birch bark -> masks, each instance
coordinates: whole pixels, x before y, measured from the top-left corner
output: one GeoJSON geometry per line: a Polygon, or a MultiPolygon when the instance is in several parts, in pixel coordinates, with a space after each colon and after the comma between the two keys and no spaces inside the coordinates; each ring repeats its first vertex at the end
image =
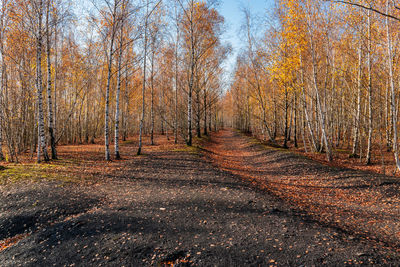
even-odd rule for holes
{"type": "Polygon", "coordinates": [[[371,42],[371,12],[372,11],[368,10],[368,47],[367,51],[368,73],[368,114],[369,112],[368,121],[368,140],[366,158],[366,163],[367,165],[371,163],[372,140],[373,126],[372,102],[372,74],[371,53],[371,47],[372,49],[371,42]]]}
{"type": "Polygon", "coordinates": [[[119,49],[118,60],[118,67],[117,82],[116,97],[115,118],[115,130],[114,139],[115,157],[117,160],[121,158],[119,150],[119,136],[120,114],[120,94],[121,86],[122,68],[123,46],[123,26],[121,23],[119,46],[118,51],[119,49]]]}
{"type": "Polygon", "coordinates": [[[48,119],[48,129],[50,137],[50,142],[52,159],[57,159],[57,155],[55,139],[54,128],[53,112],[52,95],[52,84],[51,61],[51,43],[50,20],[50,7],[51,1],[47,0],[46,17],[46,45],[47,67],[47,97],[48,119]]]}
{"type": "Polygon", "coordinates": [[[36,36],[36,79],[38,111],[38,141],[37,162],[40,163],[41,161],[41,151],[43,154],[44,161],[48,161],[49,157],[47,151],[45,136],[44,122],[43,99],[43,86],[41,65],[42,61],[43,36],[43,31],[42,27],[43,21],[43,1],[39,0],[37,9],[38,21],[36,36]]]}
{"type": "MultiPolygon", "coordinates": [[[[394,83],[393,70],[393,53],[391,36],[389,24],[389,19],[387,16],[385,21],[386,25],[387,43],[388,63],[389,75],[391,94],[391,104],[392,116],[393,124],[392,122],[393,130],[393,151],[397,170],[400,171],[400,162],[398,153],[397,132],[397,113],[395,104],[396,102],[396,95],[394,83]]],[[[387,14],[389,10],[389,1],[387,1],[386,12],[387,14]]]]}

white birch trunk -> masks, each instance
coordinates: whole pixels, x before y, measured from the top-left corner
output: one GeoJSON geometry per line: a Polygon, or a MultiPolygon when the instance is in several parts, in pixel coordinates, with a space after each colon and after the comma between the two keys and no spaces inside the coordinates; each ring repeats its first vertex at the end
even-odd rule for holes
{"type": "Polygon", "coordinates": [[[120,153],[119,150],[119,135],[120,113],[120,94],[121,86],[122,68],[123,46],[123,28],[121,25],[121,33],[119,46],[118,65],[117,84],[116,97],[115,118],[115,131],[114,138],[115,158],[117,159],[121,159],[120,153]]]}
{"type": "Polygon", "coordinates": [[[366,163],[367,165],[371,163],[372,140],[373,126],[372,102],[372,74],[371,53],[371,12],[372,11],[368,10],[368,52],[367,56],[368,68],[368,110],[369,114],[368,119],[368,142],[367,146],[366,163]]]}
{"type": "Polygon", "coordinates": [[[4,80],[6,68],[4,60],[4,41],[3,43],[4,35],[4,12],[5,8],[3,8],[3,11],[1,15],[0,28],[0,54],[1,66],[0,75],[1,73],[0,82],[0,112],[0,160],[4,160],[3,149],[3,128],[2,130],[3,124],[3,94],[4,80]]]}
{"type": "Polygon", "coordinates": [[[44,160],[46,161],[50,160],[48,155],[45,137],[44,121],[43,102],[43,86],[41,65],[42,59],[43,34],[42,29],[43,5],[43,1],[39,0],[38,21],[38,25],[36,40],[37,41],[36,48],[37,48],[36,55],[36,80],[37,92],[38,114],[38,149],[37,162],[40,163],[41,161],[41,149],[42,151],[44,160]]]}
{"type": "Polygon", "coordinates": [[[150,109],[151,109],[150,113],[151,119],[151,145],[154,145],[154,129],[155,125],[154,106],[154,69],[155,45],[155,41],[153,38],[152,42],[152,46],[151,63],[151,75],[150,79],[151,95],[151,105],[150,109]]]}
{"type": "Polygon", "coordinates": [[[108,58],[108,72],[106,89],[105,108],[105,160],[108,161],[110,160],[110,151],[109,144],[110,140],[109,125],[110,116],[109,112],[110,93],[110,89],[112,73],[112,66],[113,58],[114,50],[113,52],[114,45],[116,21],[115,17],[116,15],[116,4],[114,4],[114,9],[112,30],[110,44],[108,58]]]}
{"type": "Polygon", "coordinates": [[[179,35],[179,25],[177,22],[176,29],[176,35],[175,54],[175,100],[175,109],[174,128],[174,143],[177,144],[178,142],[178,55],[179,35]]]}
{"type": "MultiPolygon", "coordinates": [[[[396,167],[397,171],[400,171],[400,162],[398,153],[397,132],[397,122],[396,99],[396,94],[394,85],[393,68],[393,58],[392,43],[389,25],[389,20],[387,16],[386,19],[386,25],[387,41],[388,63],[389,74],[391,94],[391,102],[393,134],[393,149],[396,167]]],[[[387,1],[386,11],[388,14],[389,8],[389,1],[387,1]]]]}
{"type": "Polygon", "coordinates": [[[361,91],[362,83],[361,79],[362,73],[362,39],[360,38],[359,48],[358,55],[358,67],[357,88],[357,101],[356,114],[354,119],[353,136],[353,141],[352,152],[351,157],[356,157],[357,153],[359,137],[360,116],[361,112],[361,91]]]}
{"type": "Polygon", "coordinates": [[[315,44],[314,44],[311,21],[308,22],[310,22],[308,26],[309,28],[309,37],[311,50],[312,64],[312,79],[316,95],[317,113],[319,116],[319,121],[322,134],[322,141],[325,147],[326,151],[327,160],[330,161],[332,160],[332,154],[330,146],[328,140],[326,132],[326,126],[325,115],[326,115],[324,111],[322,111],[322,105],[319,92],[318,83],[318,79],[317,81],[318,74],[315,48],[315,44]]]}
{"type": "Polygon", "coordinates": [[[47,97],[48,119],[48,129],[50,137],[51,152],[52,158],[53,159],[57,159],[56,145],[55,141],[54,128],[53,111],[52,98],[52,86],[51,67],[50,40],[51,36],[49,23],[50,23],[49,19],[50,13],[50,5],[51,1],[47,0],[46,21],[46,44],[47,66],[47,97]]]}
{"type": "Polygon", "coordinates": [[[304,115],[307,126],[311,140],[312,149],[313,149],[315,153],[318,150],[317,147],[315,139],[315,135],[309,118],[307,107],[306,97],[304,85],[304,70],[302,58],[301,54],[298,56],[300,57],[301,73],[301,83],[302,85],[301,90],[302,88],[303,103],[304,115]]]}

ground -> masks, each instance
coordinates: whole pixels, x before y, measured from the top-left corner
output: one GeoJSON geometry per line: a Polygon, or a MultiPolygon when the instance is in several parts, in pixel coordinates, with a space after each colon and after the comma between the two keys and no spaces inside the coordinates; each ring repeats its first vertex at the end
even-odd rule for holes
{"type": "Polygon", "coordinates": [[[257,141],[232,130],[223,130],[206,140],[199,140],[200,148],[187,148],[183,145],[175,146],[163,137],[158,137],[156,146],[145,146],[145,154],[139,157],[135,156],[136,140],[125,142],[122,147],[124,160],[108,163],[102,162],[101,146],[88,146],[79,151],[73,146],[62,148],[59,156],[64,159],[50,165],[26,165],[33,177],[22,176],[18,168],[12,164],[1,171],[0,203],[0,261],[2,266],[170,266],[291,266],[333,265],[340,266],[357,264],[374,265],[399,265],[400,253],[395,248],[398,244],[398,185],[395,179],[347,169],[335,169],[282,150],[264,147],[257,141]],[[381,194],[372,207],[352,197],[362,191],[369,200],[377,191],[381,194]],[[369,225],[362,217],[372,213],[381,221],[369,225]],[[380,208],[378,201],[388,200],[385,209],[380,208]],[[387,224],[388,233],[380,229],[382,224],[387,224]],[[340,223],[349,219],[352,213],[355,221],[340,223]]]}

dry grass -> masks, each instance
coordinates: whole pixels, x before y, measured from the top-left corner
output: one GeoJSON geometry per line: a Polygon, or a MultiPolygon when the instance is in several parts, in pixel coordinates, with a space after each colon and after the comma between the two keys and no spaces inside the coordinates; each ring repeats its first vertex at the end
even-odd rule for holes
{"type": "MultiPolygon", "coordinates": [[[[150,145],[149,137],[145,137],[142,155],[137,156],[138,137],[134,136],[125,141],[121,141],[120,148],[121,160],[112,160],[108,162],[104,160],[104,146],[100,140],[95,144],[64,145],[57,147],[57,150],[59,159],[48,162],[37,163],[30,157],[30,153],[26,153],[19,156],[20,163],[9,163],[3,162],[0,166],[0,185],[3,185],[22,182],[38,182],[42,180],[53,181],[59,181],[63,183],[77,183],[81,182],[90,183],[94,183],[98,182],[99,178],[112,174],[124,168],[126,162],[133,160],[139,157],[147,157],[147,152],[158,151],[183,151],[196,154],[200,152],[197,146],[187,147],[181,139],[177,145],[172,138],[168,139],[165,136],[157,135],[155,138],[155,145],[150,145]]],[[[110,148],[112,154],[114,146],[111,143],[110,148]]]]}

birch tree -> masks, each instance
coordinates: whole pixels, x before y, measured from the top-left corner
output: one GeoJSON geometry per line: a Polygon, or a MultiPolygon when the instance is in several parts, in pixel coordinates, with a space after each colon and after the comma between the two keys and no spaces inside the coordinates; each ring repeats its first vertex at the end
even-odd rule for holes
{"type": "Polygon", "coordinates": [[[51,8],[53,4],[51,0],[47,0],[46,7],[46,46],[47,68],[47,98],[48,120],[48,131],[49,131],[51,151],[52,159],[57,159],[57,154],[55,141],[56,141],[55,137],[54,128],[53,110],[52,97],[52,73],[51,68],[52,70],[51,57],[51,38],[52,34],[51,31],[51,27],[55,24],[51,23],[50,13],[52,12],[51,8]]]}
{"type": "Polygon", "coordinates": [[[146,84],[147,78],[146,74],[147,68],[147,61],[148,39],[148,23],[150,14],[149,9],[149,0],[146,0],[146,8],[144,21],[144,25],[143,32],[144,30],[143,43],[143,66],[142,71],[143,69],[142,88],[142,106],[140,123],[139,136],[139,141],[137,155],[141,155],[142,151],[143,133],[145,114],[145,100],[146,84]]]}
{"type": "Polygon", "coordinates": [[[33,9],[37,23],[35,35],[36,39],[36,84],[37,92],[38,126],[38,139],[37,162],[41,162],[41,153],[43,153],[43,157],[44,161],[49,161],[49,157],[47,151],[47,147],[45,133],[44,117],[43,104],[43,91],[42,68],[42,60],[43,38],[43,23],[44,5],[43,0],[38,0],[33,3],[33,9]]]}
{"type": "MultiPolygon", "coordinates": [[[[391,103],[390,103],[392,115],[393,135],[393,150],[396,167],[398,172],[400,170],[400,162],[398,153],[397,120],[397,112],[396,103],[398,102],[396,98],[396,94],[394,81],[393,60],[393,52],[391,35],[390,28],[389,17],[386,16],[385,21],[386,26],[387,46],[387,57],[389,76],[389,81],[391,93],[391,103]]],[[[387,1],[386,6],[386,13],[389,14],[389,10],[390,6],[389,1],[387,1]]]]}
{"type": "Polygon", "coordinates": [[[150,10],[150,1],[146,0],[145,11],[144,15],[143,36],[143,66],[142,73],[143,71],[142,86],[142,103],[141,114],[139,134],[139,142],[137,154],[138,155],[142,154],[143,138],[144,125],[145,115],[145,97],[147,82],[147,63],[149,35],[149,22],[150,17],[154,11],[161,4],[161,0],[155,3],[153,7],[150,10]]]}
{"type": "Polygon", "coordinates": [[[123,7],[124,1],[122,0],[103,0],[105,5],[99,6],[94,2],[95,6],[100,10],[101,19],[105,26],[102,30],[104,41],[106,41],[106,45],[105,50],[107,61],[107,75],[105,99],[105,112],[104,127],[105,149],[105,160],[111,160],[110,153],[110,95],[111,85],[113,74],[113,64],[115,53],[119,50],[115,48],[116,39],[122,23],[123,23],[121,15],[122,5],[123,7]]]}
{"type": "Polygon", "coordinates": [[[0,161],[4,160],[3,147],[3,111],[4,107],[3,102],[3,90],[6,72],[6,66],[4,56],[5,58],[4,49],[4,41],[6,37],[6,31],[5,31],[7,23],[8,9],[8,0],[4,0],[1,2],[0,25],[0,58],[1,62],[0,68],[1,66],[0,75],[1,75],[0,80],[0,106],[2,111],[0,111],[0,161]]]}

